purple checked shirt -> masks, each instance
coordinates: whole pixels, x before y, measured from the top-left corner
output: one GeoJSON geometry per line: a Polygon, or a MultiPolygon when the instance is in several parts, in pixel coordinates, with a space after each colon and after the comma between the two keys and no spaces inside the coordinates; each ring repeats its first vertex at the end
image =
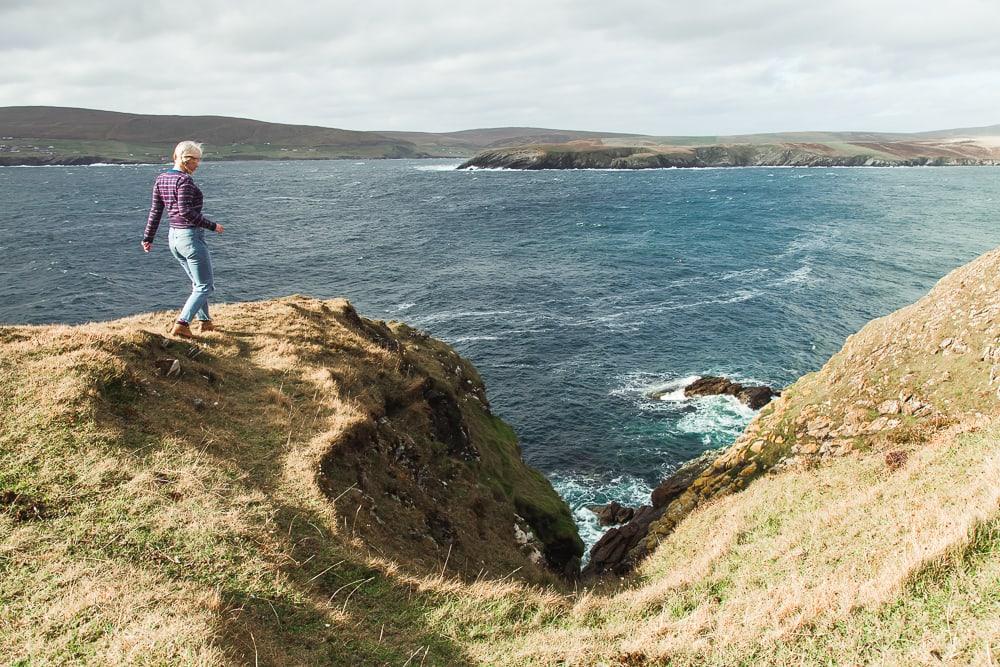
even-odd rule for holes
{"type": "Polygon", "coordinates": [[[152,242],[156,234],[164,208],[168,212],[169,226],[176,229],[190,229],[200,227],[215,231],[216,224],[205,217],[201,212],[203,205],[203,194],[194,182],[190,175],[174,169],[158,174],[153,187],[151,206],[143,237],[143,242],[152,242]]]}

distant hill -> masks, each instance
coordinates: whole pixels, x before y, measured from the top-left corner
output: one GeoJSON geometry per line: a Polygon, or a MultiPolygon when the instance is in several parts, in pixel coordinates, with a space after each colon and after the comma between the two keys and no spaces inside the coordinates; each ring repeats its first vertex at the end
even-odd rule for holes
{"type": "Polygon", "coordinates": [[[793,145],[796,156],[805,151],[823,156],[871,157],[877,160],[922,157],[926,142],[934,143],[933,158],[980,161],[993,158],[992,149],[1000,145],[1000,125],[913,133],[839,132],[795,132],[745,135],[663,136],[527,127],[481,128],[442,133],[407,131],[357,131],[316,126],[273,123],[250,119],[219,116],[148,115],[75,108],[38,106],[0,107],[0,164],[83,164],[97,162],[133,163],[169,161],[172,148],[182,138],[192,138],[208,144],[208,160],[424,158],[469,158],[481,152],[530,146],[560,147],[559,152],[613,148],[615,160],[623,147],[631,150],[629,154],[668,153],[665,147],[698,148],[741,145],[768,147],[793,145]]]}
{"type": "Polygon", "coordinates": [[[180,139],[191,138],[208,144],[208,159],[297,159],[469,157],[486,148],[528,144],[553,143],[583,139],[624,138],[632,135],[521,127],[477,129],[446,133],[388,131],[380,132],[356,131],[316,126],[272,123],[249,119],[218,116],[147,115],[65,107],[19,106],[0,108],[0,164],[70,164],[100,162],[160,162],[168,160],[173,147],[180,139]]]}

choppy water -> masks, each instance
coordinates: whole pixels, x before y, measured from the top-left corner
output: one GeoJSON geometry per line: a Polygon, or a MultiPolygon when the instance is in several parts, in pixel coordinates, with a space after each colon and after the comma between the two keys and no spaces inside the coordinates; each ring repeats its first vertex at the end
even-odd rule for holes
{"type": "MultiPolygon", "coordinates": [[[[195,177],[206,193],[206,215],[227,225],[226,235],[211,238],[220,301],[240,301],[300,293],[321,297],[347,296],[369,317],[404,320],[450,342],[481,369],[496,411],[517,429],[528,461],[547,473],[574,508],[589,542],[598,532],[584,504],[610,500],[639,503],[661,476],[707,447],[730,443],[752,414],[725,398],[654,401],[645,396],[651,389],[681,386],[684,378],[714,373],[781,386],[820,366],[858,327],[920,297],[940,276],[1000,242],[997,215],[999,168],[860,169],[772,169],[527,172],[454,172],[452,162],[400,161],[274,163],[206,163],[195,177]]],[[[138,248],[156,166],[0,168],[0,323],[83,322],[181,306],[187,282],[166,249],[165,225],[149,257],[138,248]]]]}

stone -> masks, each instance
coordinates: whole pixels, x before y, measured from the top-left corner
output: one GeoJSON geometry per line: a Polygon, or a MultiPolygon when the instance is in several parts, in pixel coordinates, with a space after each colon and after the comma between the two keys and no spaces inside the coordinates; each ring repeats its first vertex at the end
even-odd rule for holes
{"type": "Polygon", "coordinates": [[[892,415],[899,414],[902,408],[899,400],[886,400],[877,407],[878,412],[883,415],[892,415]]]}
{"type": "Polygon", "coordinates": [[[644,540],[649,533],[650,524],[664,513],[650,506],[643,506],[636,511],[631,521],[619,528],[610,528],[591,549],[589,562],[581,574],[586,577],[609,572],[624,574],[631,570],[634,564],[629,553],[644,540]]]}
{"type": "Polygon", "coordinates": [[[768,403],[778,394],[768,387],[764,386],[746,386],[731,381],[725,378],[713,376],[701,377],[683,389],[686,397],[696,396],[729,395],[736,397],[753,409],[758,410],[768,403]]]}
{"type": "Polygon", "coordinates": [[[811,441],[800,444],[799,448],[798,453],[808,455],[817,453],[819,451],[820,447],[819,443],[815,441],[811,441]]]}
{"type": "Polygon", "coordinates": [[[651,495],[651,502],[654,508],[664,508],[692,485],[704,486],[708,480],[700,476],[711,466],[714,470],[720,471],[726,467],[719,456],[719,450],[710,450],[684,464],[661,482],[653,491],[651,495]]]}
{"type": "Polygon", "coordinates": [[[608,526],[626,523],[631,520],[634,514],[635,509],[623,506],[616,501],[613,501],[605,505],[591,506],[587,508],[596,515],[601,526],[608,526]]]}

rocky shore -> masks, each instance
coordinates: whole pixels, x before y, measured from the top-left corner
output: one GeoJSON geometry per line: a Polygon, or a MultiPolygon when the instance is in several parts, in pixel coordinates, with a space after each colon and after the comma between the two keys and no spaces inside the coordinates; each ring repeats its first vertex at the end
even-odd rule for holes
{"type": "Polygon", "coordinates": [[[859,143],[856,152],[844,152],[824,144],[740,144],[685,147],[663,146],[578,146],[567,144],[552,146],[525,146],[484,151],[460,165],[458,169],[504,169],[527,170],[562,169],[627,169],[734,167],[873,167],[904,166],[994,166],[1000,164],[1000,160],[990,152],[957,150],[935,145],[866,146],[859,143]]]}

